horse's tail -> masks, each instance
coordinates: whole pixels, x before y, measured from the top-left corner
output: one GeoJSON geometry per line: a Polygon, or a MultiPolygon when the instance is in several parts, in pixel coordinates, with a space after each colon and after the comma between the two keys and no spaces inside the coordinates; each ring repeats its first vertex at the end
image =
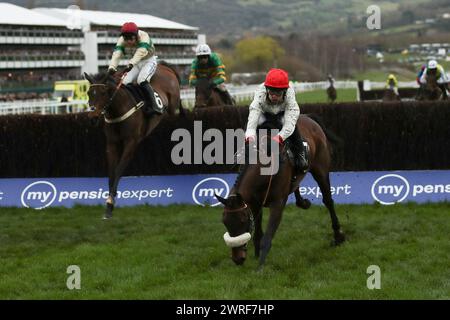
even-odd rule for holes
{"type": "Polygon", "coordinates": [[[159,61],[158,64],[160,64],[170,69],[175,75],[179,83],[181,82],[180,77],[178,73],[173,65],[163,60],[159,61]]]}
{"type": "Polygon", "coordinates": [[[325,134],[328,140],[332,143],[336,145],[341,145],[343,144],[343,140],[333,132],[325,127],[325,126],[322,119],[319,115],[315,114],[306,114],[307,118],[308,117],[317,123],[321,128],[325,134]]]}
{"type": "MultiPolygon", "coordinates": [[[[160,64],[170,69],[175,75],[178,81],[178,83],[181,83],[181,81],[180,77],[178,73],[173,65],[163,60],[159,61],[158,64],[160,64]]],[[[182,106],[181,100],[180,98],[179,107],[178,105],[179,110],[179,114],[182,116],[184,116],[186,115],[185,111],[182,106]]]]}

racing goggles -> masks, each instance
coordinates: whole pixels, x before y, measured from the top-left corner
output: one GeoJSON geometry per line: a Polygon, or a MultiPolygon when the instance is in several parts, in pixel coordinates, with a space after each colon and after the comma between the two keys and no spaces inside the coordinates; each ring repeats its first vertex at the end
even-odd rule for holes
{"type": "Polygon", "coordinates": [[[270,95],[280,96],[284,94],[285,93],[287,89],[285,88],[278,88],[270,87],[266,87],[267,93],[270,95]]]}

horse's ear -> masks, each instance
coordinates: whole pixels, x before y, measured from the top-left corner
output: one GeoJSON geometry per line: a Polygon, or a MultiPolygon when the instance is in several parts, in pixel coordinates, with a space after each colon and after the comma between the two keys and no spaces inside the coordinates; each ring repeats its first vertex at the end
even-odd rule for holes
{"type": "Polygon", "coordinates": [[[227,206],[228,201],[226,201],[228,200],[224,198],[219,196],[220,195],[214,194],[217,200],[224,205],[227,206]]]}
{"type": "Polygon", "coordinates": [[[84,71],[84,75],[85,79],[89,81],[90,84],[91,82],[91,85],[94,81],[92,77],[88,74],[85,72],[84,71]]]}
{"type": "Polygon", "coordinates": [[[235,196],[236,194],[236,199],[240,202],[244,202],[243,198],[240,193],[236,193],[235,196]]]}

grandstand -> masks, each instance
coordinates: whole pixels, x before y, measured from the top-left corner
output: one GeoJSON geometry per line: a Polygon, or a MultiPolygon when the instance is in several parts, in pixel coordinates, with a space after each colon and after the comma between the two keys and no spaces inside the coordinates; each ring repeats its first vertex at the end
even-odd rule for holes
{"type": "MultiPolygon", "coordinates": [[[[83,71],[95,73],[107,67],[115,43],[119,35],[120,26],[127,21],[135,21],[140,28],[148,32],[155,44],[157,57],[177,66],[183,81],[187,77],[190,63],[194,57],[194,48],[198,42],[198,28],[181,24],[149,15],[139,14],[67,9],[43,8],[28,9],[8,3],[0,3],[0,62],[0,101],[10,101],[19,99],[42,98],[49,97],[54,81],[81,79],[83,71]]],[[[125,59],[121,64],[126,65],[125,59]]]]}
{"type": "MultiPolygon", "coordinates": [[[[37,8],[32,11],[35,11],[53,17],[59,17],[67,21],[75,16],[77,18],[81,28],[85,28],[84,33],[94,32],[96,35],[96,42],[98,45],[98,65],[101,69],[107,67],[115,44],[120,34],[120,28],[123,23],[130,21],[134,22],[144,31],[148,32],[156,48],[156,53],[159,58],[164,60],[181,68],[189,66],[195,56],[193,48],[198,44],[198,28],[189,26],[168,20],[144,14],[100,11],[59,9],[53,8],[37,8]]],[[[122,65],[126,65],[126,61],[122,61],[122,65]]]]}

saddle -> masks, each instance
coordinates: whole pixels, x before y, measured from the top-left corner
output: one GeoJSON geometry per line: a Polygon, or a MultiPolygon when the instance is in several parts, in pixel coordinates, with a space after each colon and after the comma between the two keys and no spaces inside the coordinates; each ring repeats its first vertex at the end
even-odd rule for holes
{"type": "Polygon", "coordinates": [[[139,102],[144,101],[142,102],[148,103],[148,101],[146,101],[146,96],[144,90],[141,86],[134,84],[129,84],[125,85],[125,87],[131,94],[135,99],[135,100],[139,102]]]}
{"type": "MultiPolygon", "coordinates": [[[[146,88],[145,90],[142,86],[135,84],[128,84],[126,85],[125,86],[126,90],[131,94],[138,103],[142,101],[143,102],[145,103],[145,108],[146,114],[150,115],[156,112],[158,112],[162,111],[158,108],[162,108],[164,110],[167,106],[162,105],[162,106],[153,105],[152,101],[149,101],[149,99],[147,99],[146,88]]],[[[157,99],[161,102],[159,95],[155,90],[154,92],[155,100],[157,99]]]]}
{"type": "MultiPolygon", "coordinates": [[[[295,145],[301,143],[301,145],[304,149],[306,159],[310,158],[309,157],[309,146],[307,142],[300,136],[300,140],[298,143],[294,138],[294,133],[285,141],[286,152],[288,159],[294,166],[295,162],[295,153],[299,151],[299,146],[295,145]]],[[[262,128],[271,128],[281,130],[283,125],[281,120],[284,116],[284,112],[280,112],[282,113],[276,114],[264,113],[266,120],[263,124],[259,125],[257,129],[262,128]]]]}

